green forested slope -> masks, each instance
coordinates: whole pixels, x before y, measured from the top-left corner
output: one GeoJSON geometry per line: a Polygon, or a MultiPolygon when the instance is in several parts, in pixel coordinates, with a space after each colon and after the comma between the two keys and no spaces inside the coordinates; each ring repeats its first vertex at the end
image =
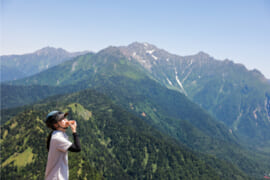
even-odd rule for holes
{"type": "Polygon", "coordinates": [[[239,145],[239,139],[230,133],[226,126],[216,121],[208,113],[204,111],[181,94],[163,87],[153,81],[147,80],[134,80],[116,77],[110,80],[111,84],[105,83],[109,86],[96,86],[97,89],[108,95],[118,104],[120,104],[128,110],[134,112],[154,127],[175,138],[189,147],[196,151],[214,155],[219,158],[225,160],[234,164],[247,173],[251,175],[258,175],[262,174],[270,168],[270,160],[268,154],[262,154],[250,151],[239,145]],[[120,86],[124,89],[116,88],[120,86]]]}
{"type": "Polygon", "coordinates": [[[231,165],[214,158],[202,155],[202,160],[193,153],[175,141],[161,134],[153,128],[147,125],[144,121],[111,103],[111,101],[102,95],[89,90],[78,93],[49,99],[40,104],[29,106],[12,118],[1,127],[1,179],[43,179],[47,157],[47,151],[45,147],[45,141],[49,131],[45,126],[43,119],[49,111],[56,109],[70,112],[69,119],[77,119],[82,148],[82,152],[78,154],[69,153],[70,179],[168,179],[248,179],[242,172],[231,165]]]}

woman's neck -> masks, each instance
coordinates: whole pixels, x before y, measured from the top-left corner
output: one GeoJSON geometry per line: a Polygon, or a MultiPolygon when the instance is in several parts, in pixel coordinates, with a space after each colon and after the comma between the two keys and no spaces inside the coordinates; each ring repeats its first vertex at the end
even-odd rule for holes
{"type": "Polygon", "coordinates": [[[56,130],[64,132],[67,130],[65,129],[64,129],[60,127],[56,129],[56,130]]]}

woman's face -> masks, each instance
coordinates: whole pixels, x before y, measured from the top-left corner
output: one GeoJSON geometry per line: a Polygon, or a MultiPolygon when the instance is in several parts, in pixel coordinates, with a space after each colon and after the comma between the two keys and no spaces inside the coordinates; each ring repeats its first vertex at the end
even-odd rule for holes
{"type": "Polygon", "coordinates": [[[68,122],[67,124],[68,120],[68,119],[65,118],[60,121],[58,121],[58,123],[61,127],[65,128],[69,126],[68,122]]]}

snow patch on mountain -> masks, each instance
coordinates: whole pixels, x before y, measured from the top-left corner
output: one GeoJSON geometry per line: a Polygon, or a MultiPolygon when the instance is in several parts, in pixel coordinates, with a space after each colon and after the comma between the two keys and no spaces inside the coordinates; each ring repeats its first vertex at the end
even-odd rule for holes
{"type": "Polygon", "coordinates": [[[72,66],[71,72],[75,71],[76,67],[78,63],[77,61],[73,63],[72,66]]]}
{"type": "Polygon", "coordinates": [[[156,56],[152,55],[151,55],[156,61],[158,58],[156,56]]]}
{"type": "Polygon", "coordinates": [[[192,71],[192,70],[191,68],[185,77],[184,77],[182,82],[184,83],[187,78],[188,78],[192,71]]]}
{"type": "Polygon", "coordinates": [[[145,47],[148,47],[148,43],[143,43],[145,47]]]}
{"type": "Polygon", "coordinates": [[[153,52],[155,52],[155,49],[151,49],[153,50],[147,50],[146,53],[151,55],[153,59],[154,58],[155,60],[159,59],[154,55],[153,56],[153,52]]]}
{"type": "Polygon", "coordinates": [[[239,116],[238,114],[237,118],[233,123],[233,127],[234,131],[237,131],[238,130],[238,126],[240,122],[241,118],[243,114],[242,115],[242,111],[240,111],[239,116]]]}
{"type": "Polygon", "coordinates": [[[172,82],[167,78],[168,83],[172,86],[172,82]]]}
{"type": "Polygon", "coordinates": [[[189,62],[188,67],[190,67],[193,63],[193,59],[191,59],[190,64],[189,62]]]}
{"type": "Polygon", "coordinates": [[[181,89],[186,96],[187,96],[187,94],[181,82],[178,77],[178,73],[175,67],[175,74],[176,80],[181,89]]]}
{"type": "Polygon", "coordinates": [[[257,120],[257,116],[256,111],[257,113],[258,109],[257,107],[253,112],[253,115],[256,120],[257,120]]]}
{"type": "Polygon", "coordinates": [[[267,95],[266,97],[265,102],[265,109],[267,116],[269,123],[270,121],[270,99],[267,95]]]}
{"type": "Polygon", "coordinates": [[[156,50],[153,49],[151,50],[147,50],[146,53],[151,54],[156,50]]]}

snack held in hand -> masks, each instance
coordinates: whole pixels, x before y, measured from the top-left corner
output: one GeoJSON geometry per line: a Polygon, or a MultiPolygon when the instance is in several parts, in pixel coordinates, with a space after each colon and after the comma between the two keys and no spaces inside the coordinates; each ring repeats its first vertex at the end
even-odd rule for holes
{"type": "Polygon", "coordinates": [[[71,120],[66,122],[68,126],[69,125],[74,124],[77,122],[75,120],[71,120]]]}

